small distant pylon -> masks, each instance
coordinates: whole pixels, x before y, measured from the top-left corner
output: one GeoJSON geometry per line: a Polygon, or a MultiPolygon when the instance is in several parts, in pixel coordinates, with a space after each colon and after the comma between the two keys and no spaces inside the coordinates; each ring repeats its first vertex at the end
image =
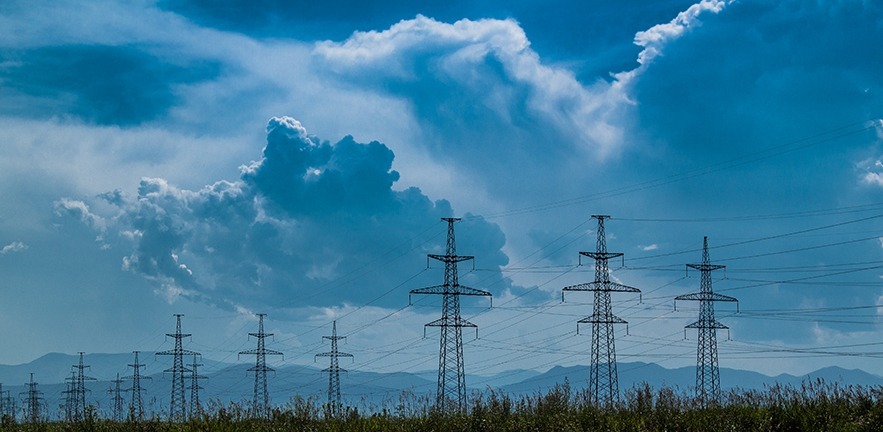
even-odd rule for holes
{"type": "Polygon", "coordinates": [[[577,332],[581,323],[592,323],[592,337],[589,394],[591,404],[595,406],[614,407],[619,401],[618,378],[615,347],[614,324],[622,324],[628,322],[612,314],[611,292],[623,292],[640,293],[639,289],[611,281],[608,261],[613,258],[622,257],[622,253],[607,252],[604,220],[611,218],[607,215],[592,215],[598,222],[596,246],[596,252],[579,252],[580,257],[585,256],[595,260],[595,281],[566,287],[562,291],[562,303],[564,299],[564,291],[594,291],[593,314],[577,322],[577,332]]]}
{"type": "Polygon", "coordinates": [[[464,261],[474,260],[474,256],[465,256],[457,255],[454,228],[454,223],[460,220],[459,218],[442,218],[448,225],[445,255],[429,254],[428,257],[445,263],[444,284],[411,290],[409,294],[430,294],[443,295],[442,317],[425,325],[425,327],[440,327],[440,345],[436,409],[446,412],[461,412],[466,410],[466,397],[465,374],[463,355],[462,327],[476,328],[476,335],[478,326],[460,317],[460,296],[464,295],[492,297],[490,292],[459,285],[457,264],[464,261]]]}
{"type": "Polygon", "coordinates": [[[340,372],[346,372],[346,370],[339,367],[339,357],[346,357],[353,358],[352,354],[338,351],[338,340],[345,340],[346,336],[337,336],[336,323],[336,319],[333,323],[332,336],[323,336],[323,339],[328,339],[331,343],[331,351],[316,354],[316,357],[330,357],[330,367],[322,370],[329,373],[328,402],[328,407],[330,416],[335,418],[340,416],[342,412],[342,408],[340,388],[340,372]]]}
{"type": "Polygon", "coordinates": [[[0,384],[0,417],[8,416],[14,419],[16,411],[15,407],[15,403],[8,390],[3,390],[1,382],[0,384]]]}
{"type": "Polygon", "coordinates": [[[207,379],[207,377],[198,375],[198,367],[202,366],[204,365],[197,362],[198,356],[193,354],[193,361],[191,365],[191,373],[190,371],[191,384],[188,388],[191,390],[190,413],[191,418],[195,418],[202,414],[202,408],[199,396],[199,390],[205,389],[199,385],[199,379],[207,379]]]}
{"type": "Polygon", "coordinates": [[[62,393],[64,394],[65,398],[64,412],[66,421],[70,422],[74,421],[75,403],[76,370],[71,370],[71,377],[67,379],[65,389],[62,393]]]}
{"type": "Polygon", "coordinates": [[[70,421],[77,422],[85,419],[86,411],[86,407],[85,394],[90,391],[85,387],[85,381],[96,381],[96,378],[85,375],[85,370],[91,367],[84,364],[84,353],[79,351],[79,360],[78,364],[72,366],[74,372],[71,378],[72,382],[70,390],[71,394],[72,410],[70,416],[70,421]]]}
{"type": "Polygon", "coordinates": [[[717,329],[729,329],[714,318],[714,302],[718,301],[731,302],[738,302],[737,298],[714,293],[712,289],[711,271],[725,268],[726,266],[711,264],[708,249],[707,235],[703,240],[702,264],[687,264],[687,268],[699,270],[701,274],[700,287],[699,292],[678,296],[675,301],[679,300],[700,301],[700,313],[699,320],[684,327],[698,329],[696,384],[696,396],[703,408],[720,402],[720,382],[716,333],[717,329]]]}
{"type": "Polygon", "coordinates": [[[116,379],[112,381],[113,386],[107,392],[111,397],[112,418],[114,422],[119,422],[123,420],[124,410],[124,398],[122,394],[121,384],[123,380],[119,377],[121,376],[117,372],[116,379]]]}
{"type": "Polygon", "coordinates": [[[264,333],[264,319],[267,315],[260,312],[257,316],[259,320],[258,332],[254,333],[249,333],[249,337],[255,337],[257,341],[257,349],[241,351],[238,355],[255,355],[256,359],[255,366],[248,369],[248,371],[253,371],[255,375],[254,380],[254,388],[252,408],[254,417],[269,418],[271,413],[269,397],[267,377],[267,372],[273,372],[276,370],[266,365],[266,355],[278,355],[283,356],[282,352],[271,350],[266,348],[265,339],[273,336],[273,333],[264,333]]]}
{"type": "Polygon", "coordinates": [[[28,391],[20,393],[25,396],[24,402],[25,410],[25,421],[28,423],[38,423],[43,420],[42,405],[44,399],[42,396],[43,392],[38,390],[38,383],[34,381],[34,373],[30,373],[30,381],[26,384],[28,391]]]}
{"type": "Polygon", "coordinates": [[[14,419],[16,414],[16,409],[14,400],[11,396],[10,391],[2,389],[2,383],[0,383],[0,417],[8,416],[14,419]]]}
{"type": "Polygon", "coordinates": [[[134,364],[128,364],[128,366],[133,368],[133,374],[122,378],[132,380],[132,386],[124,390],[132,393],[131,402],[129,406],[129,419],[133,421],[140,421],[144,419],[143,409],[142,392],[144,389],[141,385],[141,380],[145,379],[149,380],[153,378],[141,375],[141,368],[146,365],[139,363],[139,351],[133,351],[134,355],[134,364]]]}
{"type": "Polygon", "coordinates": [[[183,355],[202,355],[197,352],[183,349],[183,339],[192,335],[181,333],[181,319],[184,314],[173,314],[176,318],[176,332],[173,334],[166,334],[167,337],[171,337],[175,339],[174,349],[158,352],[155,355],[168,355],[173,356],[173,367],[163,371],[172,373],[172,383],[169,416],[172,421],[184,421],[187,419],[186,412],[185,387],[184,378],[185,373],[192,372],[184,366],[183,359],[183,355]]]}

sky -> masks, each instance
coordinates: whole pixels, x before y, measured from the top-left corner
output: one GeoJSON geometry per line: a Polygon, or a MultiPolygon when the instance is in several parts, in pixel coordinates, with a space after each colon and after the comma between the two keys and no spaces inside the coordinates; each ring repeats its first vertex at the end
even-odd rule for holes
{"type": "MultiPolygon", "coordinates": [[[[276,335],[268,347],[286,353],[276,364],[312,364],[334,320],[355,359],[350,370],[422,372],[437,367],[438,331],[422,327],[440,315],[440,298],[408,295],[409,290],[441,283],[444,269],[425,255],[444,252],[447,217],[456,217],[457,251],[475,260],[460,267],[462,284],[492,292],[494,300],[464,298],[461,313],[479,326],[479,336],[465,332],[466,372],[474,378],[512,369],[546,370],[556,365],[588,364],[591,331],[575,322],[591,313],[591,293],[571,293],[561,302],[561,287],[593,280],[593,264],[578,253],[596,249],[596,214],[605,214],[607,249],[625,256],[611,264],[613,280],[642,289],[642,295],[613,294],[613,312],[630,323],[616,328],[618,360],[677,367],[695,364],[696,334],[683,328],[697,319],[698,306],[672,299],[699,289],[699,275],[684,266],[701,260],[702,237],[708,237],[712,262],[728,267],[714,273],[714,290],[740,299],[738,306],[718,303],[720,365],[771,374],[800,374],[835,365],[883,375],[883,161],[883,8],[876,2],[847,0],[627,1],[350,2],[210,1],[12,1],[0,3],[0,322],[3,332],[0,364],[21,364],[51,352],[113,353],[170,349],[175,313],[182,313],[188,348],[220,362],[246,361],[235,354],[253,346],[258,313],[267,313],[266,328],[276,335]]],[[[166,359],[150,359],[149,369],[164,369],[166,359]]]]}

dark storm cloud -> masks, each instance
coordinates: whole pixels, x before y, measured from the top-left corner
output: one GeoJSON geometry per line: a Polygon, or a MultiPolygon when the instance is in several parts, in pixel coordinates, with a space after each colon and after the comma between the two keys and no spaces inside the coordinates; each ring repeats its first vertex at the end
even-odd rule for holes
{"type": "MultiPolygon", "coordinates": [[[[271,119],[262,159],[243,167],[239,182],[221,181],[197,191],[177,188],[162,179],[142,179],[136,197],[128,198],[115,191],[100,197],[120,210],[120,214],[106,219],[95,215],[84,201],[62,200],[57,204],[59,214],[69,214],[93,227],[107,227],[108,238],[115,231],[130,242],[133,251],[124,258],[124,268],[147,277],[170,299],[180,296],[216,304],[289,308],[311,305],[330,305],[342,302],[365,303],[422,270],[426,251],[443,251],[445,227],[437,219],[454,214],[447,200],[432,201],[415,188],[398,191],[391,189],[399,175],[391,168],[394,154],[381,142],[359,143],[349,136],[333,144],[309,136],[299,122],[288,117],[271,119]]],[[[477,256],[483,268],[497,268],[509,262],[502,249],[506,239],[499,227],[473,215],[461,224],[460,240],[466,252],[477,256]]],[[[378,305],[401,304],[405,297],[395,296],[378,301],[378,305]]],[[[507,279],[497,290],[512,288],[507,279]]]]}
{"type": "Polygon", "coordinates": [[[24,115],[39,118],[73,116],[88,122],[103,125],[136,125],[162,116],[178,99],[174,86],[209,78],[218,74],[217,65],[201,63],[181,65],[169,63],[133,46],[79,45],[61,45],[20,51],[7,50],[0,55],[0,93],[4,96],[0,101],[0,111],[7,114],[24,115]]]}

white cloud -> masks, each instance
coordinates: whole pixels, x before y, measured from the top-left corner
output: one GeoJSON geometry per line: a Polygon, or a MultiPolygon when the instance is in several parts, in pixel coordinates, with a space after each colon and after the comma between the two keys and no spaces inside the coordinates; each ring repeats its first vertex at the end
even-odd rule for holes
{"type": "Polygon", "coordinates": [[[19,252],[25,250],[29,247],[22,242],[16,241],[4,246],[0,251],[0,254],[4,255],[8,253],[19,252]]]}
{"type": "Polygon", "coordinates": [[[656,25],[647,30],[636,33],[634,43],[644,48],[639,54],[637,59],[640,66],[636,69],[619,73],[614,76],[620,84],[626,84],[644,71],[654,58],[661,55],[665,45],[682,36],[690,27],[698,24],[700,15],[707,12],[716,13],[721,12],[728,2],[721,0],[701,0],[700,2],[691,6],[669,22],[656,25]]]}
{"type": "Polygon", "coordinates": [[[651,251],[656,250],[659,248],[657,244],[653,243],[655,244],[652,244],[644,246],[639,246],[639,248],[643,251],[651,251]]]}

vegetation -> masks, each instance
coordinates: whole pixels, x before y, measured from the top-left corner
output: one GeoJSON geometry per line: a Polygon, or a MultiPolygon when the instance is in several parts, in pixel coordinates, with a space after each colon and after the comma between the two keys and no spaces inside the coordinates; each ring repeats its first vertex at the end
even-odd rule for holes
{"type": "Polygon", "coordinates": [[[545,393],[516,398],[491,390],[473,395],[470,412],[461,414],[437,412],[430,408],[429,399],[406,394],[386,408],[371,412],[350,407],[341,418],[327,419],[324,407],[313,400],[296,397],[285,406],[274,410],[271,420],[252,419],[243,405],[210,403],[204,414],[185,423],[152,420],[140,422],[114,422],[91,415],[79,423],[16,424],[6,417],[0,426],[1,431],[327,431],[668,431],[877,431],[883,429],[883,389],[878,387],[842,386],[817,381],[805,383],[798,388],[777,385],[758,391],[732,391],[724,395],[722,404],[700,409],[695,398],[669,388],[653,389],[646,385],[624,391],[622,405],[605,410],[588,405],[586,392],[574,392],[566,382],[545,393]]]}

